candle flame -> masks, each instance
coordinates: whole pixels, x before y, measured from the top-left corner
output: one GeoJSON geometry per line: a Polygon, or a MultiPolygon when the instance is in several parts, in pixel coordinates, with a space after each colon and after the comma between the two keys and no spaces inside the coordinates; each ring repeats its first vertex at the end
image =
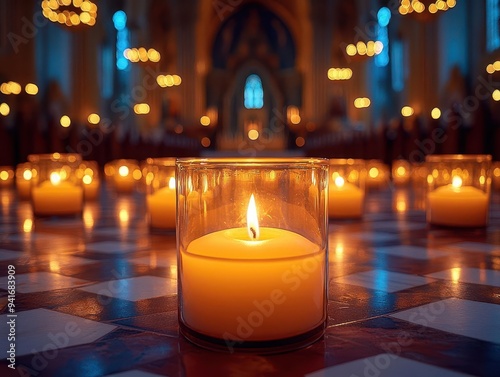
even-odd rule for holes
{"type": "Polygon", "coordinates": [[[169,189],[174,190],[176,185],[175,181],[175,177],[170,177],[168,187],[169,185],[169,189]]]}
{"type": "Polygon", "coordinates": [[[84,175],[84,177],[82,179],[83,183],[87,185],[91,184],[93,180],[92,176],[88,175],[84,175]]]}
{"type": "Polygon", "coordinates": [[[343,187],[345,183],[345,181],[343,177],[342,177],[339,176],[335,178],[335,185],[339,188],[343,187]]]}
{"type": "Polygon", "coordinates": [[[259,226],[256,205],[254,195],[252,193],[249,203],[247,213],[247,228],[249,236],[252,239],[258,239],[259,237],[259,226]]]}
{"type": "Polygon", "coordinates": [[[28,169],[23,172],[23,176],[24,180],[28,181],[31,180],[33,174],[32,174],[31,170],[28,170],[28,169]]]}
{"type": "Polygon", "coordinates": [[[452,184],[453,188],[460,188],[462,185],[462,181],[461,177],[457,176],[454,176],[452,179],[452,184]]]}
{"type": "Polygon", "coordinates": [[[50,175],[50,181],[53,185],[57,185],[61,182],[61,178],[60,174],[56,172],[52,172],[50,175]]]}
{"type": "Polygon", "coordinates": [[[118,170],[118,174],[123,177],[127,176],[129,173],[129,168],[126,166],[120,166],[118,170]]]}

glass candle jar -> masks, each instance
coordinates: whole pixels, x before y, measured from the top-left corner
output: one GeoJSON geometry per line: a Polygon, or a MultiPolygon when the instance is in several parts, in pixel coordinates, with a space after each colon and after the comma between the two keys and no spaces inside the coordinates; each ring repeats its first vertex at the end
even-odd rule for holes
{"type": "Polygon", "coordinates": [[[484,227],[488,223],[491,180],[491,155],[430,155],[426,157],[428,190],[427,197],[427,221],[431,224],[460,227],[484,227]]]}
{"type": "Polygon", "coordinates": [[[34,216],[72,215],[81,215],[83,208],[83,192],[82,181],[78,177],[77,171],[81,162],[81,157],[77,154],[65,154],[55,153],[53,154],[31,155],[28,158],[32,165],[32,169],[37,178],[36,180],[32,180],[31,189],[31,200],[34,216]]]}
{"type": "Polygon", "coordinates": [[[31,181],[37,178],[33,176],[32,166],[30,162],[26,162],[17,165],[15,174],[16,178],[16,187],[19,200],[29,200],[31,196],[31,181]]]}
{"type": "Polygon", "coordinates": [[[411,174],[410,171],[410,163],[405,160],[400,159],[398,160],[394,160],[392,164],[392,180],[395,185],[406,185],[409,183],[411,174]]]}
{"type": "Polygon", "coordinates": [[[11,187],[13,186],[14,182],[14,176],[15,176],[13,167],[9,166],[0,166],[0,188],[11,187]]]}
{"type": "Polygon", "coordinates": [[[327,202],[328,159],[181,159],[177,161],[177,199],[178,219],[177,228],[179,324],[181,333],[188,339],[201,346],[229,351],[235,350],[265,352],[279,352],[308,345],[322,336],[326,322],[328,272],[327,202]]]}
{"type": "Polygon", "coordinates": [[[91,201],[95,200],[99,197],[100,181],[99,167],[97,161],[82,161],[78,170],[78,175],[81,179],[83,184],[84,192],[84,197],[86,201],[91,201]]]}
{"type": "Polygon", "coordinates": [[[329,180],[328,213],[330,218],[358,218],[362,217],[364,208],[365,188],[365,164],[364,160],[356,159],[330,159],[329,164],[329,180]]]}
{"type": "Polygon", "coordinates": [[[114,160],[110,165],[109,171],[111,171],[112,177],[112,185],[114,189],[117,193],[129,194],[135,191],[137,182],[139,182],[142,176],[142,174],[137,160],[131,159],[120,159],[118,160],[114,160]]]}
{"type": "Polygon", "coordinates": [[[154,158],[147,160],[147,167],[142,171],[145,173],[146,193],[146,199],[149,224],[152,229],[166,229],[175,230],[176,224],[176,190],[175,167],[176,158],[154,158]]]}

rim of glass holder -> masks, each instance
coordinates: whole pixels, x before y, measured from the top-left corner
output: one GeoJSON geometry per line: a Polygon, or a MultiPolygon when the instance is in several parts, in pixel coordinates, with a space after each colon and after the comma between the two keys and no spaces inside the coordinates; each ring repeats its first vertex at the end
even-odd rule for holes
{"type": "Polygon", "coordinates": [[[146,161],[147,164],[152,165],[156,165],[170,167],[175,167],[175,166],[177,159],[176,157],[157,157],[155,158],[148,158],[146,161]]]}
{"type": "Polygon", "coordinates": [[[236,166],[253,168],[251,167],[268,166],[276,169],[283,168],[289,168],[293,164],[294,168],[321,167],[328,167],[329,163],[329,159],[325,158],[307,157],[300,158],[288,157],[275,157],[245,158],[218,157],[214,158],[178,158],[176,164],[178,166],[186,167],[191,166],[202,166],[208,168],[232,167],[236,166]]]}
{"type": "Polygon", "coordinates": [[[71,163],[78,162],[82,162],[82,156],[77,153],[64,153],[54,152],[56,153],[38,154],[30,154],[27,158],[29,163],[36,163],[40,161],[52,161],[56,162],[61,161],[68,161],[71,163]]]}
{"type": "Polygon", "coordinates": [[[329,164],[332,165],[348,165],[348,166],[360,164],[361,165],[366,165],[366,160],[362,159],[350,158],[333,158],[329,159],[329,164]]]}
{"type": "Polygon", "coordinates": [[[440,162],[453,161],[476,162],[492,162],[492,156],[488,154],[435,154],[433,155],[427,155],[425,159],[426,162],[440,162]]]}

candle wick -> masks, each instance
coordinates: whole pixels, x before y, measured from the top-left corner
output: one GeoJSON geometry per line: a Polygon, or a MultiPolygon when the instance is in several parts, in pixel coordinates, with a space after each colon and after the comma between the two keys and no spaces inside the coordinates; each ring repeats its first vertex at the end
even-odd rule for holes
{"type": "Polygon", "coordinates": [[[254,228],[252,227],[250,227],[250,232],[251,230],[254,239],[256,239],[256,232],[254,228]]]}

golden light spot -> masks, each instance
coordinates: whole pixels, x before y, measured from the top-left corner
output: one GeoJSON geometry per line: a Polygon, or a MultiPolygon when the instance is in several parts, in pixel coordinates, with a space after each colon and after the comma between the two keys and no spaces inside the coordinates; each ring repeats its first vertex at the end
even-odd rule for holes
{"type": "Polygon", "coordinates": [[[88,175],[84,175],[82,179],[83,183],[87,185],[91,184],[93,180],[92,176],[88,175]]]}
{"type": "Polygon", "coordinates": [[[434,119],[439,119],[441,116],[441,110],[438,108],[436,107],[431,110],[431,117],[434,119]]]}
{"type": "Polygon", "coordinates": [[[252,129],[248,131],[248,138],[251,140],[257,140],[259,137],[259,132],[257,130],[253,129],[252,129]]]}
{"type": "Polygon", "coordinates": [[[369,169],[369,177],[374,178],[378,177],[379,176],[379,172],[378,168],[374,167],[373,167],[369,169]]]}
{"type": "Polygon", "coordinates": [[[118,170],[118,174],[123,177],[128,176],[129,172],[129,168],[126,166],[120,166],[118,170]]]}
{"type": "Polygon", "coordinates": [[[91,124],[98,124],[100,121],[100,116],[98,114],[94,113],[93,113],[88,116],[88,122],[91,124]]]}
{"type": "Polygon", "coordinates": [[[207,116],[205,115],[200,118],[200,124],[203,126],[209,126],[210,124],[210,118],[207,116]]]}
{"type": "Polygon", "coordinates": [[[67,128],[71,125],[71,120],[68,115],[63,115],[60,119],[60,123],[62,127],[67,128]]]}

